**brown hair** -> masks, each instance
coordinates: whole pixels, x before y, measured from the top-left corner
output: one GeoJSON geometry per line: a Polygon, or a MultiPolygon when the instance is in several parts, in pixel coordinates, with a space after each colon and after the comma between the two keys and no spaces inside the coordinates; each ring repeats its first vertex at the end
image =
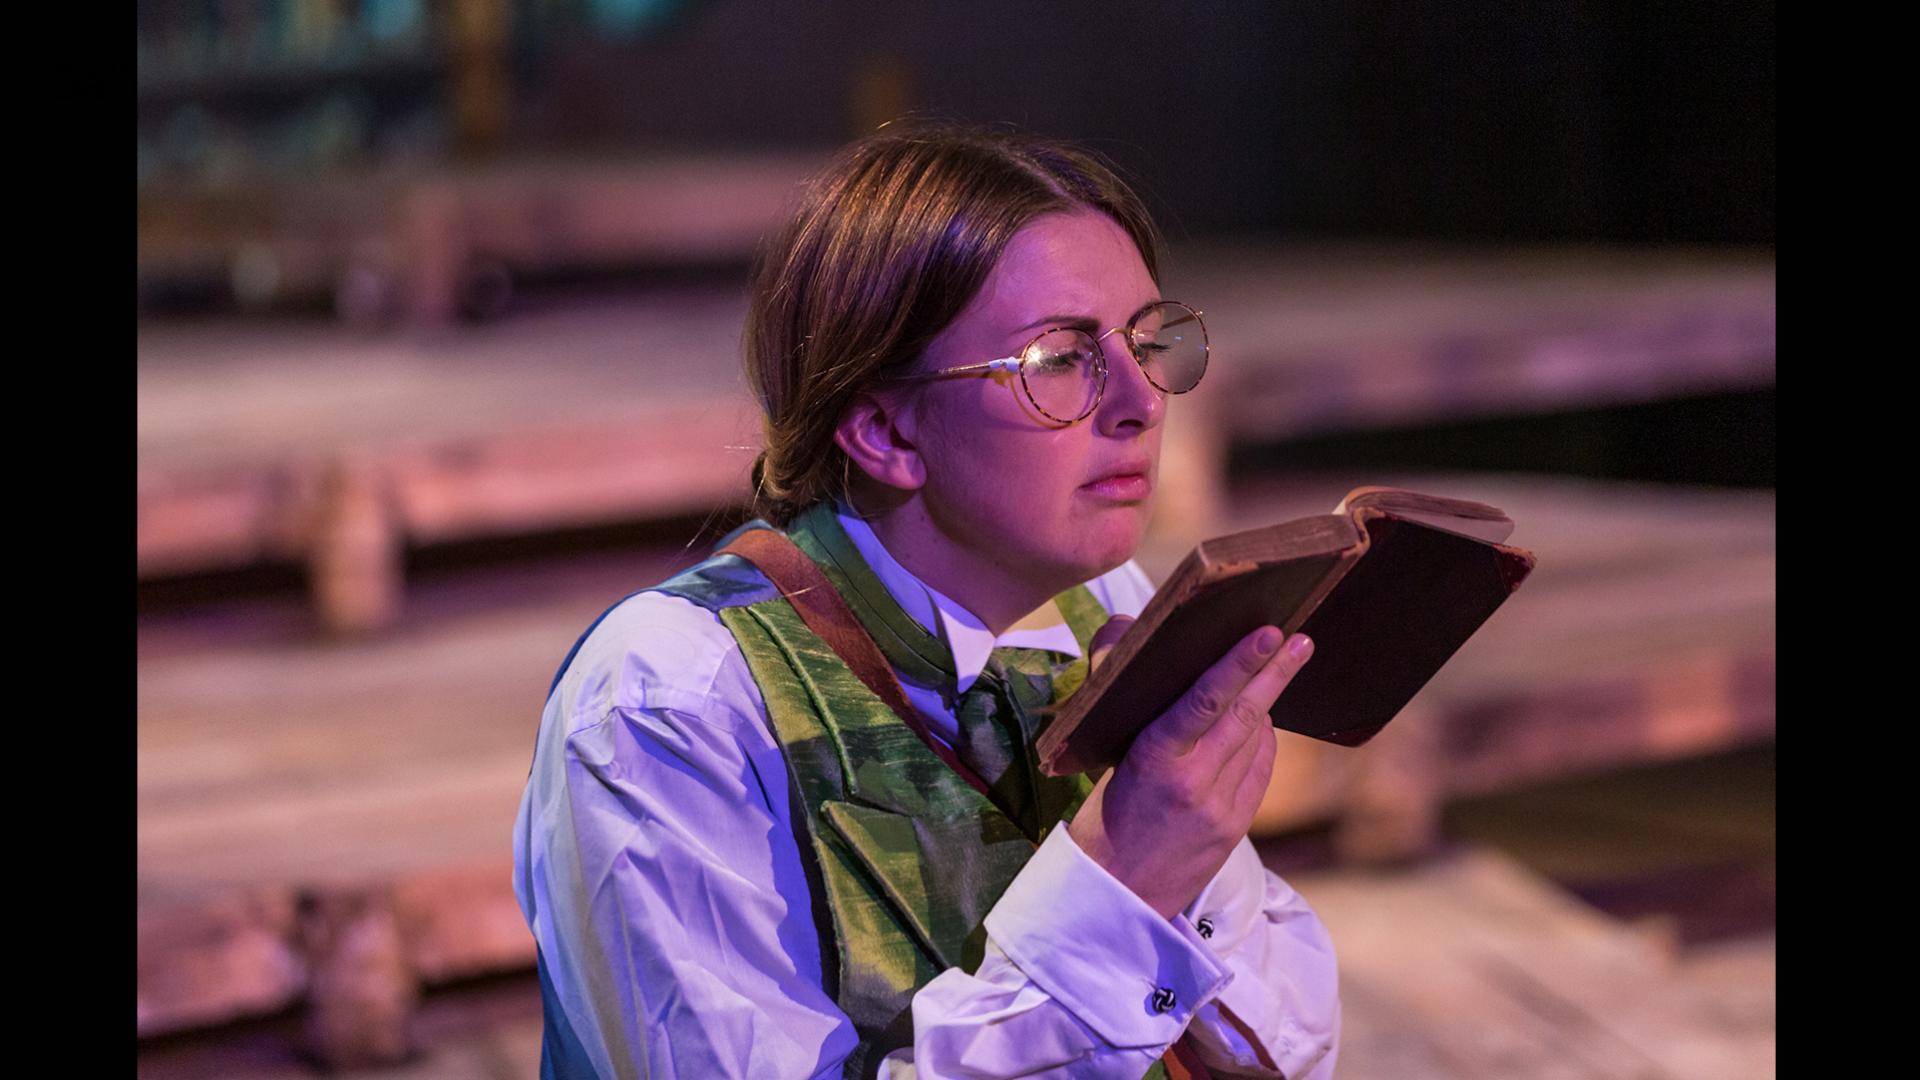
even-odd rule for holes
{"type": "Polygon", "coordinates": [[[849,461],[832,439],[839,417],[857,392],[908,367],[975,297],[1015,232],[1040,215],[1084,206],[1108,214],[1131,235],[1154,282],[1159,282],[1158,235],[1143,204],[1103,157],[1055,140],[980,128],[895,123],[846,147],[810,182],[790,223],[757,257],[744,343],[746,373],[763,409],[764,450],[753,466],[754,512],[782,527],[809,505],[828,497],[844,497],[849,461]]]}

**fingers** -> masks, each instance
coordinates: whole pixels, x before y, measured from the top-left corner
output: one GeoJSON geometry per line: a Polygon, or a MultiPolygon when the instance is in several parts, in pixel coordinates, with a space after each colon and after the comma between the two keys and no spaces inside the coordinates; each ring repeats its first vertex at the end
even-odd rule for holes
{"type": "Polygon", "coordinates": [[[1283,648],[1245,683],[1240,693],[1240,703],[1247,713],[1261,718],[1263,728],[1267,726],[1266,719],[1270,709],[1280,694],[1311,656],[1314,646],[1312,640],[1301,634],[1295,634],[1287,639],[1283,648]]]}
{"type": "Polygon", "coordinates": [[[1264,766],[1259,764],[1263,755],[1271,756],[1274,729],[1268,711],[1272,705],[1259,690],[1259,682],[1285,661],[1284,651],[1272,660],[1248,684],[1229,712],[1197,739],[1191,753],[1203,769],[1212,764],[1221,783],[1231,789],[1238,790],[1249,773],[1263,767],[1270,769],[1270,759],[1264,766]]]}
{"type": "Polygon", "coordinates": [[[1243,766],[1239,772],[1223,775],[1223,779],[1229,783],[1238,803],[1249,803],[1256,808],[1263,801],[1266,790],[1271,781],[1278,744],[1277,734],[1269,724],[1261,724],[1250,736],[1249,741],[1237,749],[1228,763],[1241,762],[1243,766]]]}
{"type": "Polygon", "coordinates": [[[1193,752],[1202,768],[1210,761],[1218,761],[1220,780],[1234,793],[1235,802],[1256,807],[1262,802],[1271,778],[1279,744],[1268,713],[1273,704],[1312,654],[1312,641],[1300,635],[1293,635],[1278,654],[1242,689],[1243,723],[1219,722],[1199,739],[1193,752]],[[1292,651],[1297,641],[1304,651],[1299,655],[1292,651]]]}
{"type": "Polygon", "coordinates": [[[1211,666],[1168,711],[1147,730],[1154,733],[1156,742],[1170,754],[1183,754],[1222,717],[1235,708],[1249,682],[1261,674],[1279,650],[1283,635],[1277,627],[1264,626],[1247,635],[1225,656],[1211,666]]]}
{"type": "Polygon", "coordinates": [[[1111,618],[1094,633],[1089,642],[1089,671],[1098,666],[1136,620],[1132,616],[1120,615],[1111,618]]]}

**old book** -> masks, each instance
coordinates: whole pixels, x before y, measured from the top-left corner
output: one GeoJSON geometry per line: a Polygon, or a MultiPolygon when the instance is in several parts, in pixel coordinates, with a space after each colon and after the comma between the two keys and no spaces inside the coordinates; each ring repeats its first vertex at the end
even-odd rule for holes
{"type": "Polygon", "coordinates": [[[1515,525],[1501,510],[1484,504],[1379,486],[1352,490],[1334,512],[1211,539],[1200,544],[1177,568],[1086,683],[1068,698],[1035,743],[1043,768],[1056,776],[1117,764],[1139,731],[1175,702],[1206,669],[1253,629],[1268,623],[1312,638],[1315,654],[1273,705],[1270,716],[1279,728],[1341,745],[1358,746],[1383,728],[1527,577],[1536,562],[1531,552],[1504,544],[1515,525]]]}

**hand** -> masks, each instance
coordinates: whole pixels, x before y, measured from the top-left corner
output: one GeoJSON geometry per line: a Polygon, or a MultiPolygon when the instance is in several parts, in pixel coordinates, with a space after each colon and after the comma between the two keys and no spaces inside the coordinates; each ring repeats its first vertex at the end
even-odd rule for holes
{"type": "MultiPolygon", "coordinates": [[[[1312,641],[1297,633],[1287,640],[1277,627],[1265,626],[1249,634],[1202,675],[1175,704],[1141,731],[1119,764],[1101,777],[1067,828],[1080,849],[1167,919],[1184,909],[1212,879],[1249,828],[1270,780],[1276,744],[1267,710],[1311,655],[1312,641]]],[[[1110,620],[1091,640],[1090,664],[1098,664],[1132,619],[1124,616],[1110,620]]]]}

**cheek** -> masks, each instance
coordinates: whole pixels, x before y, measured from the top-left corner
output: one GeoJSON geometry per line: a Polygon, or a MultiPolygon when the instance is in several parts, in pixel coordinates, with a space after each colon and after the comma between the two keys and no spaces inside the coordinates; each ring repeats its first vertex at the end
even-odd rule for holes
{"type": "Polygon", "coordinates": [[[1084,465],[1071,446],[1061,446],[1049,433],[1013,431],[991,419],[975,418],[982,421],[962,430],[950,429],[943,438],[938,462],[929,466],[929,498],[949,515],[965,521],[964,530],[995,546],[1018,542],[1037,542],[1052,549],[1075,530],[1073,518],[1077,508],[1074,497],[1084,465]]]}
{"type": "Polygon", "coordinates": [[[1092,576],[1132,557],[1146,531],[1147,507],[1106,504],[1080,496],[1079,489],[1092,465],[1088,429],[1083,426],[1054,430],[1035,429],[1028,418],[1004,416],[981,402],[979,408],[944,411],[927,429],[928,483],[925,492],[929,509],[949,534],[982,551],[1020,550],[1051,563],[1071,566],[1092,576]]]}

